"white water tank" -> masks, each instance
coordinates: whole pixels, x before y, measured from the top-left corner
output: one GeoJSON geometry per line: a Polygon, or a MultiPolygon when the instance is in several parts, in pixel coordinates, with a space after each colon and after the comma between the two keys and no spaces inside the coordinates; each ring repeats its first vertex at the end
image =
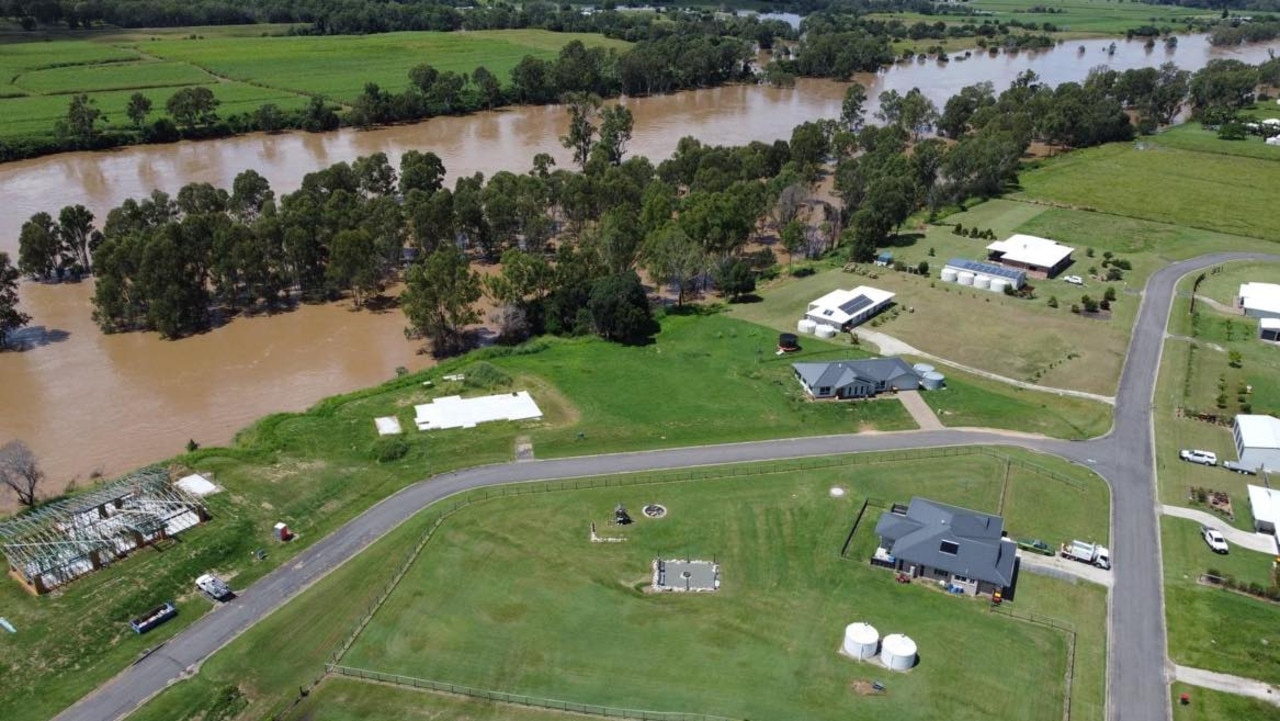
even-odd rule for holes
{"type": "Polygon", "coordinates": [[[917,374],[922,375],[926,374],[935,370],[934,366],[922,362],[914,364],[913,369],[917,374]]]}
{"type": "Polygon", "coordinates": [[[917,647],[914,641],[904,634],[891,634],[885,636],[881,645],[880,657],[883,664],[891,670],[904,671],[913,667],[917,659],[917,647]]]}
{"type": "Polygon", "coordinates": [[[949,283],[956,282],[958,274],[958,271],[952,268],[943,268],[940,277],[943,282],[947,282],[949,283]]]}
{"type": "Polygon", "coordinates": [[[938,390],[944,386],[945,378],[943,374],[930,369],[929,371],[921,374],[921,388],[928,390],[938,390]]]}
{"type": "Polygon", "coordinates": [[[856,659],[868,659],[874,657],[878,651],[879,641],[878,631],[871,625],[861,622],[850,623],[846,628],[842,648],[845,654],[856,659]]]}
{"type": "Polygon", "coordinates": [[[991,278],[988,276],[982,275],[978,275],[974,277],[973,286],[978,289],[989,289],[991,284],[991,278]]]}
{"type": "Polygon", "coordinates": [[[797,322],[797,331],[806,334],[813,334],[817,325],[815,321],[807,318],[803,318],[797,322]]]}
{"type": "Polygon", "coordinates": [[[968,271],[960,271],[957,275],[957,282],[963,286],[971,286],[974,284],[975,274],[968,271]]]}
{"type": "Polygon", "coordinates": [[[816,325],[814,333],[817,337],[827,339],[833,338],[837,335],[837,330],[831,326],[823,325],[816,325]]]}
{"type": "Polygon", "coordinates": [[[1010,285],[1009,280],[998,278],[990,280],[990,288],[993,292],[1004,293],[1010,285]]]}

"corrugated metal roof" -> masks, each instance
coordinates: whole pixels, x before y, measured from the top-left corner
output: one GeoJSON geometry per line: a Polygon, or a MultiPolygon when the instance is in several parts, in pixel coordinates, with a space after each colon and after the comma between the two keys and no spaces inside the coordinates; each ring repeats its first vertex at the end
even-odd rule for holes
{"type": "Polygon", "coordinates": [[[994,264],[958,258],[953,258],[946,263],[947,267],[963,270],[990,276],[1004,278],[1020,283],[1025,281],[1025,271],[1008,268],[994,264]]]}

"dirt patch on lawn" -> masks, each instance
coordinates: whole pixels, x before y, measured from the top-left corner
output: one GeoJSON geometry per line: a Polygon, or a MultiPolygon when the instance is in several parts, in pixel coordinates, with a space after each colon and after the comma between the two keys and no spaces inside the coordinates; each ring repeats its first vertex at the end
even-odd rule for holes
{"type": "Polygon", "coordinates": [[[864,679],[855,679],[850,684],[850,690],[860,696],[872,696],[885,695],[886,691],[877,690],[872,681],[864,679]]]}

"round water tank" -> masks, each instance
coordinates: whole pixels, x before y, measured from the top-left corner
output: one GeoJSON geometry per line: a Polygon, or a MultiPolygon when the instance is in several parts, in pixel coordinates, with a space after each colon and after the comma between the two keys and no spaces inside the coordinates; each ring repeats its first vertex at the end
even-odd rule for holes
{"type": "Polygon", "coordinates": [[[956,282],[958,273],[954,268],[943,268],[940,277],[943,282],[956,282]]]}
{"type": "Polygon", "coordinates": [[[991,280],[990,285],[990,289],[995,292],[1003,293],[1010,285],[1009,281],[1005,279],[996,278],[991,280]]]}
{"type": "Polygon", "coordinates": [[[923,375],[935,370],[934,366],[923,362],[921,363],[917,363],[913,366],[913,370],[918,374],[923,375]]]}
{"type": "Polygon", "coordinates": [[[974,287],[980,289],[986,289],[990,288],[992,279],[988,276],[982,275],[978,275],[974,278],[973,285],[974,287]]]}
{"type": "Polygon", "coordinates": [[[936,390],[942,388],[945,381],[944,374],[931,370],[921,374],[921,387],[927,390],[936,390]]]}
{"type": "Polygon", "coordinates": [[[837,330],[831,326],[823,325],[818,325],[815,329],[815,335],[820,338],[825,338],[827,339],[835,337],[837,330]]]}
{"type": "Polygon", "coordinates": [[[883,664],[889,669],[901,671],[908,670],[915,665],[917,658],[917,647],[914,641],[904,634],[891,634],[884,637],[881,647],[880,657],[883,664]]]}
{"type": "Polygon", "coordinates": [[[975,277],[974,273],[967,271],[960,271],[957,276],[957,281],[960,285],[967,286],[973,286],[975,277]]]}
{"type": "Polygon", "coordinates": [[[814,333],[817,323],[809,318],[805,318],[798,321],[797,326],[797,331],[801,333],[810,334],[814,333]]]}
{"type": "Polygon", "coordinates": [[[879,637],[878,631],[871,625],[861,622],[850,623],[846,628],[842,648],[845,654],[856,659],[868,659],[874,657],[878,651],[879,637]]]}

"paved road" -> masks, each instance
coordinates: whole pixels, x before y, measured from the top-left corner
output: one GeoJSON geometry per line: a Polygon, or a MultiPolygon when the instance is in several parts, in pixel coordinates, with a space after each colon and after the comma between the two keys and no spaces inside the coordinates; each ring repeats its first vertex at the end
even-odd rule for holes
{"type": "Polygon", "coordinates": [[[162,649],[128,669],[59,715],[57,721],[113,721],[126,715],[170,683],[192,672],[200,662],[284,603],[428,505],[464,490],[492,485],[728,463],[830,455],[841,453],[975,444],[1012,445],[1053,454],[1093,467],[1112,487],[1112,558],[1116,569],[1111,604],[1108,663],[1108,717],[1114,721],[1163,721],[1171,716],[1165,664],[1165,635],[1157,511],[1153,466],[1152,401],[1162,341],[1177,280],[1187,273],[1225,261],[1249,259],[1280,261],[1280,256],[1252,254],[1217,254],[1171,265],[1150,277],[1116,398],[1115,424],[1108,435],[1091,441],[1071,442],[965,429],[805,438],[484,466],[442,475],[408,487],[382,501],[254,584],[241,598],[210,613],[169,641],[162,649]]]}

